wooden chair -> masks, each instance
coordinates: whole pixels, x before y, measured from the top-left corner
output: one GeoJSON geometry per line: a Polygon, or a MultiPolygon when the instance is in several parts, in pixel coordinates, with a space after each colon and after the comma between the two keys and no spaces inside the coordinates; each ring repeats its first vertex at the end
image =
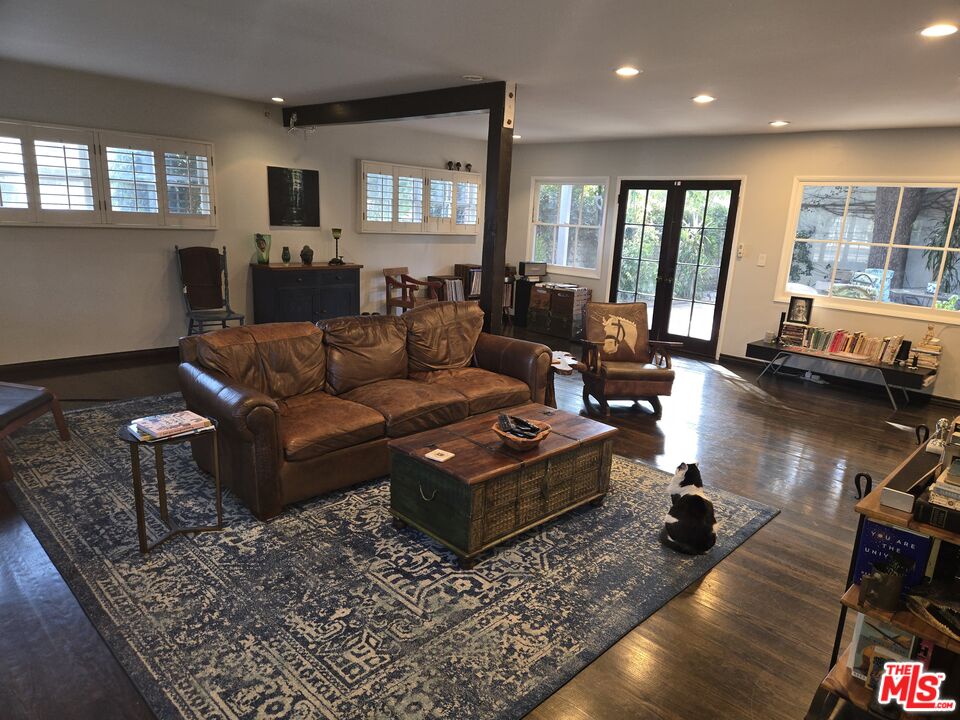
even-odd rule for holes
{"type": "Polygon", "coordinates": [[[391,315],[394,308],[399,308],[401,314],[409,309],[430,303],[438,302],[439,298],[438,292],[442,289],[443,285],[442,281],[422,281],[408,276],[408,267],[383,268],[383,273],[386,284],[386,313],[391,315]],[[417,295],[421,288],[426,288],[427,296],[417,295]],[[395,289],[400,291],[399,296],[394,296],[395,289]]]}
{"type": "Polygon", "coordinates": [[[229,321],[238,321],[240,326],[244,324],[244,315],[231,310],[229,296],[229,284],[226,259],[226,247],[222,247],[222,253],[215,248],[209,247],[188,247],[183,249],[175,247],[188,324],[187,335],[204,333],[211,328],[207,326],[226,328],[229,321]]]}
{"type": "Polygon", "coordinates": [[[0,482],[12,479],[13,475],[11,464],[3,448],[2,439],[47,412],[52,412],[61,440],[70,441],[70,435],[57,396],[46,388],[34,386],[0,382],[0,482]]]}
{"type": "Polygon", "coordinates": [[[578,366],[584,382],[583,399],[587,412],[591,412],[590,395],[596,398],[604,415],[610,416],[609,400],[645,400],[651,404],[658,420],[662,414],[662,406],[658,397],[671,395],[674,376],[669,352],[671,348],[682,347],[682,343],[653,341],[649,340],[646,303],[621,304],[587,302],[584,311],[584,334],[582,359],[578,366]]]}

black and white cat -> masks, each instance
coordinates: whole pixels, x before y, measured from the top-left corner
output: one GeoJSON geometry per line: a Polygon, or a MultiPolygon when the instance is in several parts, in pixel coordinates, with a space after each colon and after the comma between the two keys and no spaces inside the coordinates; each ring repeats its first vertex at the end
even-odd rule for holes
{"type": "Polygon", "coordinates": [[[713,506],[703,493],[703,484],[701,474],[696,463],[680,463],[668,487],[672,503],[665,519],[665,525],[660,535],[661,541],[667,546],[682,553],[694,555],[705,553],[715,545],[717,525],[713,506]]]}

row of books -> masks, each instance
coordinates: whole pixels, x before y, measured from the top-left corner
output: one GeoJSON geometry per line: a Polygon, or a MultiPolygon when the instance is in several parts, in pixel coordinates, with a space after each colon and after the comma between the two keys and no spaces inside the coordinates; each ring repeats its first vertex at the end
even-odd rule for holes
{"type": "Polygon", "coordinates": [[[859,331],[853,332],[841,329],[832,330],[795,323],[784,322],[781,334],[781,340],[785,345],[831,354],[842,354],[855,356],[865,360],[890,364],[896,357],[903,342],[903,335],[882,337],[871,336],[859,331]]]}
{"type": "Polygon", "coordinates": [[[129,426],[130,431],[140,440],[146,442],[171,438],[205,431],[213,427],[212,423],[209,419],[191,411],[183,411],[161,415],[149,416],[136,419],[131,422],[129,426]]]}
{"type": "Polygon", "coordinates": [[[929,502],[936,505],[954,510],[960,510],[960,458],[953,460],[949,467],[940,475],[934,483],[929,486],[929,502]]]}
{"type": "Polygon", "coordinates": [[[460,301],[465,300],[463,285],[461,278],[443,278],[444,290],[443,298],[446,300],[455,301],[460,301]]]}

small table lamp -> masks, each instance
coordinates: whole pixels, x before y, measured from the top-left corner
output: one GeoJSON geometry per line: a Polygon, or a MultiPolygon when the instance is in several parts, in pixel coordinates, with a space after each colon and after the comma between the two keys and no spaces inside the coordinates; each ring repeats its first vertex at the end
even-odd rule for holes
{"type": "Polygon", "coordinates": [[[331,230],[335,243],[335,256],[327,263],[330,265],[341,265],[345,264],[343,258],[339,254],[339,240],[342,234],[342,228],[332,228],[331,230]]]}

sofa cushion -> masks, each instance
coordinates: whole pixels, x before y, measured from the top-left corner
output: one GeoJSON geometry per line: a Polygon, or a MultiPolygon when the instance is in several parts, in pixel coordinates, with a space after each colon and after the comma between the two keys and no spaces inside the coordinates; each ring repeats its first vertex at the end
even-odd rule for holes
{"type": "Polygon", "coordinates": [[[319,324],[324,333],[324,339],[327,349],[327,381],[332,392],[338,395],[367,384],[389,379],[407,378],[406,326],[401,318],[393,316],[362,316],[332,319],[319,324]]]}
{"type": "Polygon", "coordinates": [[[383,415],[370,408],[320,391],[290,398],[281,404],[279,427],[282,445],[286,459],[292,461],[306,460],[332,451],[362,443],[383,436],[385,428],[385,421],[383,415]]]}
{"type": "Polygon", "coordinates": [[[469,414],[473,415],[531,401],[530,387],[525,383],[512,377],[491,372],[480,368],[467,367],[451,370],[439,370],[428,372],[411,372],[410,378],[436,386],[446,387],[456,391],[467,399],[469,414]]]}
{"type": "Polygon", "coordinates": [[[386,434],[391,437],[398,437],[444,425],[464,419],[468,414],[468,401],[462,394],[441,385],[429,384],[407,379],[391,379],[363,385],[345,394],[343,398],[366,406],[380,413],[386,420],[386,434]]]}
{"type": "Polygon", "coordinates": [[[219,371],[238,383],[251,387],[272,397],[281,399],[322,390],[325,386],[326,366],[322,331],[309,323],[278,323],[244,326],[215,331],[199,337],[197,343],[197,353],[200,364],[209,369],[219,371]]]}
{"type": "Polygon", "coordinates": [[[425,371],[455,369],[467,366],[471,361],[478,338],[482,330],[484,315],[478,304],[472,301],[457,302],[443,302],[426,305],[407,312],[402,316],[407,328],[407,347],[410,371],[425,371]]]}

